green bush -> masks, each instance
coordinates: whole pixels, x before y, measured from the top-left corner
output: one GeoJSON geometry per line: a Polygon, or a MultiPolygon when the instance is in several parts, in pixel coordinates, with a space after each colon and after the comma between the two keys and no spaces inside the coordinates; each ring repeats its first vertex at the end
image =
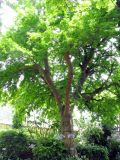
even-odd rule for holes
{"type": "Polygon", "coordinates": [[[103,136],[103,132],[101,128],[95,127],[96,128],[92,128],[86,131],[85,136],[86,138],[88,143],[93,144],[100,145],[101,143],[102,138],[103,136]]]}
{"type": "Polygon", "coordinates": [[[31,142],[25,134],[19,132],[13,131],[5,131],[0,133],[0,160],[7,160],[9,159],[16,160],[17,158],[22,159],[26,159],[31,158],[33,157],[32,153],[32,149],[30,148],[31,142]]]}
{"type": "Polygon", "coordinates": [[[102,127],[103,133],[102,140],[101,138],[101,143],[103,146],[107,146],[109,142],[109,138],[110,139],[114,129],[113,128],[112,126],[107,125],[103,125],[102,127]]]}
{"type": "Polygon", "coordinates": [[[37,140],[37,144],[33,150],[35,160],[61,160],[61,158],[66,156],[66,152],[64,146],[62,142],[58,140],[47,138],[43,138],[45,139],[41,139],[37,140]]]}
{"type": "Polygon", "coordinates": [[[109,160],[107,159],[114,160],[120,160],[120,142],[116,142],[112,140],[109,140],[107,144],[108,151],[105,147],[96,145],[78,145],[77,148],[79,158],[76,159],[74,158],[67,157],[67,153],[64,147],[64,145],[61,141],[49,138],[44,138],[38,139],[35,141],[31,141],[30,138],[21,132],[17,132],[12,130],[12,131],[1,132],[0,135],[0,160],[9,160],[7,159],[14,160],[28,160],[26,159],[33,160],[109,160]],[[109,155],[109,159],[108,156],[108,154],[109,155]],[[108,153],[109,150],[109,154],[108,153]]]}
{"type": "Polygon", "coordinates": [[[109,152],[109,159],[112,160],[120,160],[120,142],[114,141],[115,140],[110,140],[108,148],[109,152]]]}
{"type": "Polygon", "coordinates": [[[93,128],[92,128],[85,133],[86,138],[88,143],[92,144],[99,145],[107,147],[108,143],[109,143],[108,140],[110,137],[111,139],[111,135],[113,131],[113,128],[106,125],[103,125],[102,128],[97,127],[93,128]]]}
{"type": "Polygon", "coordinates": [[[90,160],[108,160],[109,159],[108,156],[108,151],[105,147],[101,147],[93,145],[89,145],[83,146],[84,145],[79,145],[77,148],[78,153],[79,157],[83,157],[84,156],[90,160]]]}
{"type": "Polygon", "coordinates": [[[89,159],[85,157],[79,158],[67,157],[69,158],[64,158],[61,160],[89,160],[89,159]]]}
{"type": "Polygon", "coordinates": [[[88,134],[84,135],[87,137],[87,142],[90,144],[98,145],[99,146],[103,146],[107,148],[109,153],[109,159],[112,160],[120,160],[120,142],[118,142],[114,140],[113,141],[111,135],[113,131],[113,128],[109,126],[105,125],[103,127],[102,125],[102,130],[98,128],[92,128],[88,131],[86,133],[88,134]]]}

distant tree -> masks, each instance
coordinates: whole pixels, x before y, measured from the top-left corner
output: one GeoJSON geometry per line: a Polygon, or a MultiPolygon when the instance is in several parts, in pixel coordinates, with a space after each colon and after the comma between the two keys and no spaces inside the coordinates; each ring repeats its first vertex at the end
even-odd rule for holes
{"type": "Polygon", "coordinates": [[[102,117],[107,117],[107,119],[114,117],[120,112],[120,102],[119,98],[120,92],[120,53],[119,49],[120,41],[120,29],[118,25],[120,17],[119,8],[116,6],[115,1],[107,0],[93,0],[80,2],[67,0],[66,1],[50,0],[33,1],[33,3],[27,0],[27,1],[21,1],[22,5],[18,2],[18,6],[20,10],[15,25],[5,35],[1,37],[0,46],[0,62],[1,66],[0,71],[0,97],[1,101],[8,102],[15,106],[21,115],[28,113],[32,110],[40,108],[49,116],[59,118],[61,122],[61,137],[64,141],[65,146],[71,156],[77,156],[77,153],[74,141],[74,136],[72,115],[73,109],[76,105],[81,110],[87,109],[96,113],[102,117]]]}

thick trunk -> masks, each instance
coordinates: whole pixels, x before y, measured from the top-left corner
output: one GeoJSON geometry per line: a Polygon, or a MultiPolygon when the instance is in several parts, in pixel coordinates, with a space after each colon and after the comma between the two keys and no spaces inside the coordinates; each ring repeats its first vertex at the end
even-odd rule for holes
{"type": "Polygon", "coordinates": [[[66,113],[61,114],[61,138],[63,139],[65,147],[66,148],[69,155],[73,157],[78,157],[77,152],[75,145],[74,139],[75,137],[73,129],[73,123],[72,116],[70,112],[66,112],[66,113]]]}

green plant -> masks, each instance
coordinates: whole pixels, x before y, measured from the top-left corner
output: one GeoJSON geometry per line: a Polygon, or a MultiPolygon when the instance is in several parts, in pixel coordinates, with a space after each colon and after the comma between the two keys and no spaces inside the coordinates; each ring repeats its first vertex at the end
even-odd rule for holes
{"type": "Polygon", "coordinates": [[[69,157],[68,158],[64,158],[61,160],[89,160],[85,157],[79,158],[69,157]]]}
{"type": "Polygon", "coordinates": [[[3,157],[3,160],[8,160],[8,158],[13,160],[20,159],[24,159],[31,158],[32,160],[32,152],[31,145],[32,141],[24,134],[20,132],[18,132],[11,130],[12,131],[1,132],[0,135],[0,152],[1,160],[3,157]]]}
{"type": "Polygon", "coordinates": [[[33,150],[35,160],[51,160],[49,159],[56,160],[61,160],[61,158],[66,156],[66,151],[64,147],[62,142],[58,140],[46,138],[42,139],[37,140],[37,144],[33,150]]]}
{"type": "Polygon", "coordinates": [[[85,136],[88,143],[93,144],[98,144],[96,145],[101,144],[101,140],[103,135],[103,132],[101,128],[96,127],[92,128],[94,127],[90,128],[91,129],[88,128],[85,132],[85,136]]]}
{"type": "Polygon", "coordinates": [[[68,157],[66,158],[61,159],[64,160],[90,160],[88,158],[84,157],[80,158],[68,157]]]}
{"type": "Polygon", "coordinates": [[[110,140],[109,143],[108,147],[109,153],[109,159],[111,160],[115,159],[113,160],[120,160],[120,142],[118,142],[114,140],[110,140]]]}
{"type": "Polygon", "coordinates": [[[84,156],[90,160],[108,160],[108,152],[107,148],[103,147],[100,147],[96,145],[97,146],[93,145],[88,145],[82,146],[84,145],[79,145],[77,148],[77,149],[79,156],[79,157],[83,157],[84,156]]]}
{"type": "Polygon", "coordinates": [[[15,129],[18,129],[22,127],[22,122],[21,117],[19,118],[20,117],[16,114],[14,114],[12,121],[12,125],[13,123],[12,127],[15,129]]]}
{"type": "Polygon", "coordinates": [[[108,139],[112,138],[111,137],[111,135],[113,131],[113,127],[111,127],[107,125],[103,125],[100,129],[100,127],[93,127],[89,129],[86,130],[85,133],[86,138],[88,143],[92,144],[99,145],[107,147],[109,142],[108,143],[108,139]]]}

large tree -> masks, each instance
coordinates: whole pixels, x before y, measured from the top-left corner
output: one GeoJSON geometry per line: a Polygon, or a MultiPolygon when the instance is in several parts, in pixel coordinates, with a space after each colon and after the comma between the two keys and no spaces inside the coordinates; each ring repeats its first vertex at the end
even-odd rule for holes
{"type": "Polygon", "coordinates": [[[119,113],[120,107],[119,97],[120,95],[120,53],[119,49],[120,43],[120,30],[118,24],[120,16],[120,11],[118,7],[116,7],[115,1],[109,0],[102,0],[76,1],[59,1],[55,0],[32,1],[32,2],[28,1],[21,1],[22,5],[18,3],[20,11],[15,24],[5,35],[1,37],[0,46],[0,83],[1,101],[8,101],[17,108],[19,114],[23,114],[37,108],[41,108],[51,115],[58,115],[61,121],[60,134],[68,151],[69,154],[73,156],[77,156],[74,140],[74,136],[72,114],[74,106],[78,106],[78,108],[83,110],[86,108],[99,114],[103,115],[107,114],[106,112],[110,110],[110,113],[119,113]]]}

